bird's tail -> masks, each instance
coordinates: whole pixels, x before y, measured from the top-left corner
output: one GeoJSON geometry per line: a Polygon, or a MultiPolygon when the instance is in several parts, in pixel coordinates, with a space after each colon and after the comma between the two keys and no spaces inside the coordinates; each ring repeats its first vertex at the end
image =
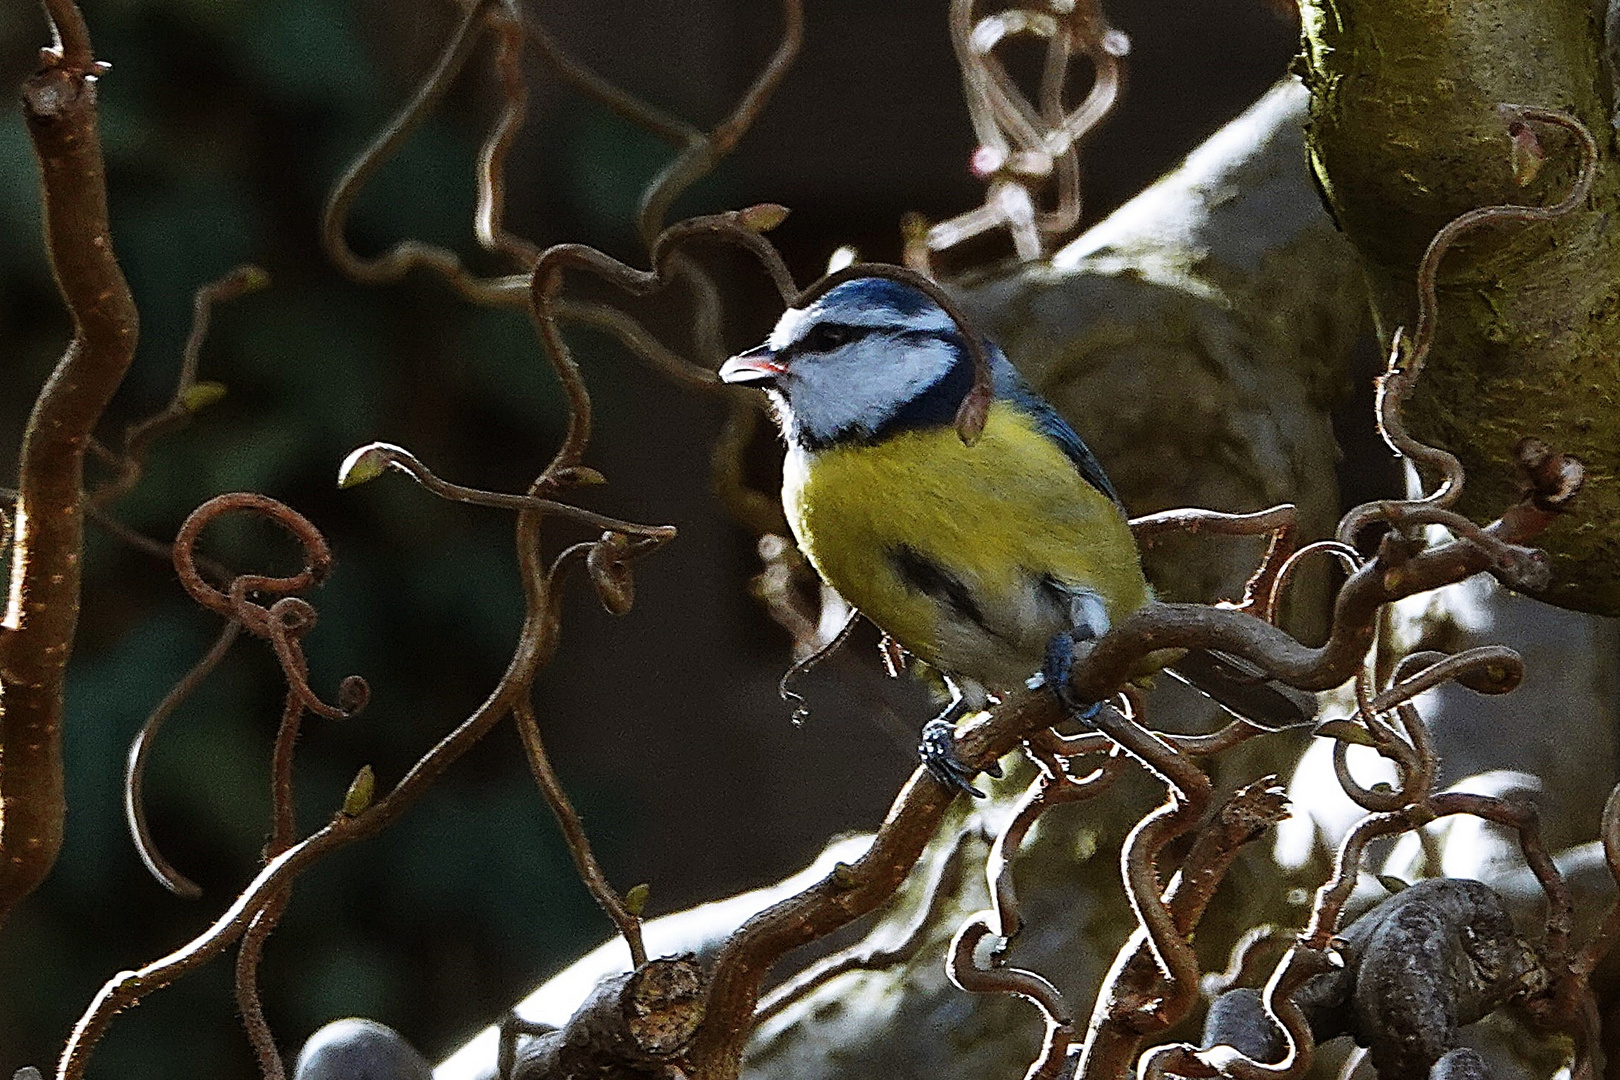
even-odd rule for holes
{"type": "Polygon", "coordinates": [[[1264,672],[1238,657],[1222,652],[1192,649],[1165,668],[1167,672],[1200,692],[1250,724],[1269,731],[1313,724],[1316,711],[1315,695],[1269,679],[1264,672]]]}

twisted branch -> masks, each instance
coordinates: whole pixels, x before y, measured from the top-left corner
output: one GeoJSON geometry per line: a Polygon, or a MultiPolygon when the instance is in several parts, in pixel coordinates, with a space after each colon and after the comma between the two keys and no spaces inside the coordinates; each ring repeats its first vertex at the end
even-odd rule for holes
{"type": "Polygon", "coordinates": [[[42,69],[24,82],[22,96],[26,124],[40,170],[46,246],[58,287],[74,323],[73,337],[34,404],[22,440],[12,532],[9,597],[0,628],[0,743],[6,750],[0,777],[0,920],[47,876],[61,846],[65,809],[61,749],[63,681],[77,626],[81,585],[84,455],[95,426],[134,357],[138,317],[130,292],[115,258],[108,220],[105,175],[97,122],[96,85],[106,66],[95,60],[86,25],[73,0],[51,0],[45,5],[52,25],[53,46],[41,53],[42,69]]]}

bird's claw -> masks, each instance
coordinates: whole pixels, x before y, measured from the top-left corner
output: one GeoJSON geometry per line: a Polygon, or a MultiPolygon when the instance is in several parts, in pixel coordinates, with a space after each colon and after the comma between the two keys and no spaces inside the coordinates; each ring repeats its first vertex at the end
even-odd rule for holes
{"type": "Polygon", "coordinates": [[[1063,631],[1054,635],[1048,643],[1045,658],[1040,675],[1042,684],[1051,689],[1063,708],[1080,720],[1089,720],[1094,717],[1102,706],[1102,702],[1089,702],[1081,700],[1073,694],[1069,684],[1069,673],[1075,661],[1076,639],[1071,631],[1063,631]]]}
{"type": "MultiPolygon", "coordinates": [[[[977,772],[960,759],[955,750],[955,726],[953,721],[945,717],[937,717],[923,726],[918,752],[923,764],[934,779],[950,791],[966,793],[976,798],[986,798],[985,792],[974,787],[971,781],[977,772]]],[[[1002,775],[999,765],[992,764],[985,772],[994,777],[1002,775]]]]}

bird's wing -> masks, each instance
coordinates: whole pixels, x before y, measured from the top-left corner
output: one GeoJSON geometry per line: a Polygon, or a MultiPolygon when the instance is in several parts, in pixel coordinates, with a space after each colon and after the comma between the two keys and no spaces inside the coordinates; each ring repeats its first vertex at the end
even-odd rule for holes
{"type": "Polygon", "coordinates": [[[1123,509],[1123,503],[1093,452],[1056,409],[1033,390],[1000,351],[996,348],[994,362],[997,394],[1009,400],[1033,419],[1041,432],[1056,443],[1086,481],[1123,509]]]}

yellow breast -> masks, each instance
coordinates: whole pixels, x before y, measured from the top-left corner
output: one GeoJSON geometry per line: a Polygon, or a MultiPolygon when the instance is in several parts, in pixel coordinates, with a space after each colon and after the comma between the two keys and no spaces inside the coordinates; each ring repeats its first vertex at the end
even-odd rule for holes
{"type": "Polygon", "coordinates": [[[1026,675],[1039,668],[1052,615],[1027,612],[1029,590],[1044,579],[1100,594],[1114,623],[1147,602],[1149,594],[1128,525],[1114,503],[1085,480],[1061,450],[1015,407],[1000,402],[992,406],[982,437],[970,448],[948,427],[901,432],[879,442],[789,454],[782,501],[800,547],[830,585],[914,655],[947,671],[998,685],[1006,680],[990,678],[1011,661],[976,656],[991,647],[1014,655],[1026,675]],[[895,553],[907,550],[948,573],[993,627],[984,644],[970,647],[955,640],[937,598],[928,596],[896,567],[895,553]]]}

